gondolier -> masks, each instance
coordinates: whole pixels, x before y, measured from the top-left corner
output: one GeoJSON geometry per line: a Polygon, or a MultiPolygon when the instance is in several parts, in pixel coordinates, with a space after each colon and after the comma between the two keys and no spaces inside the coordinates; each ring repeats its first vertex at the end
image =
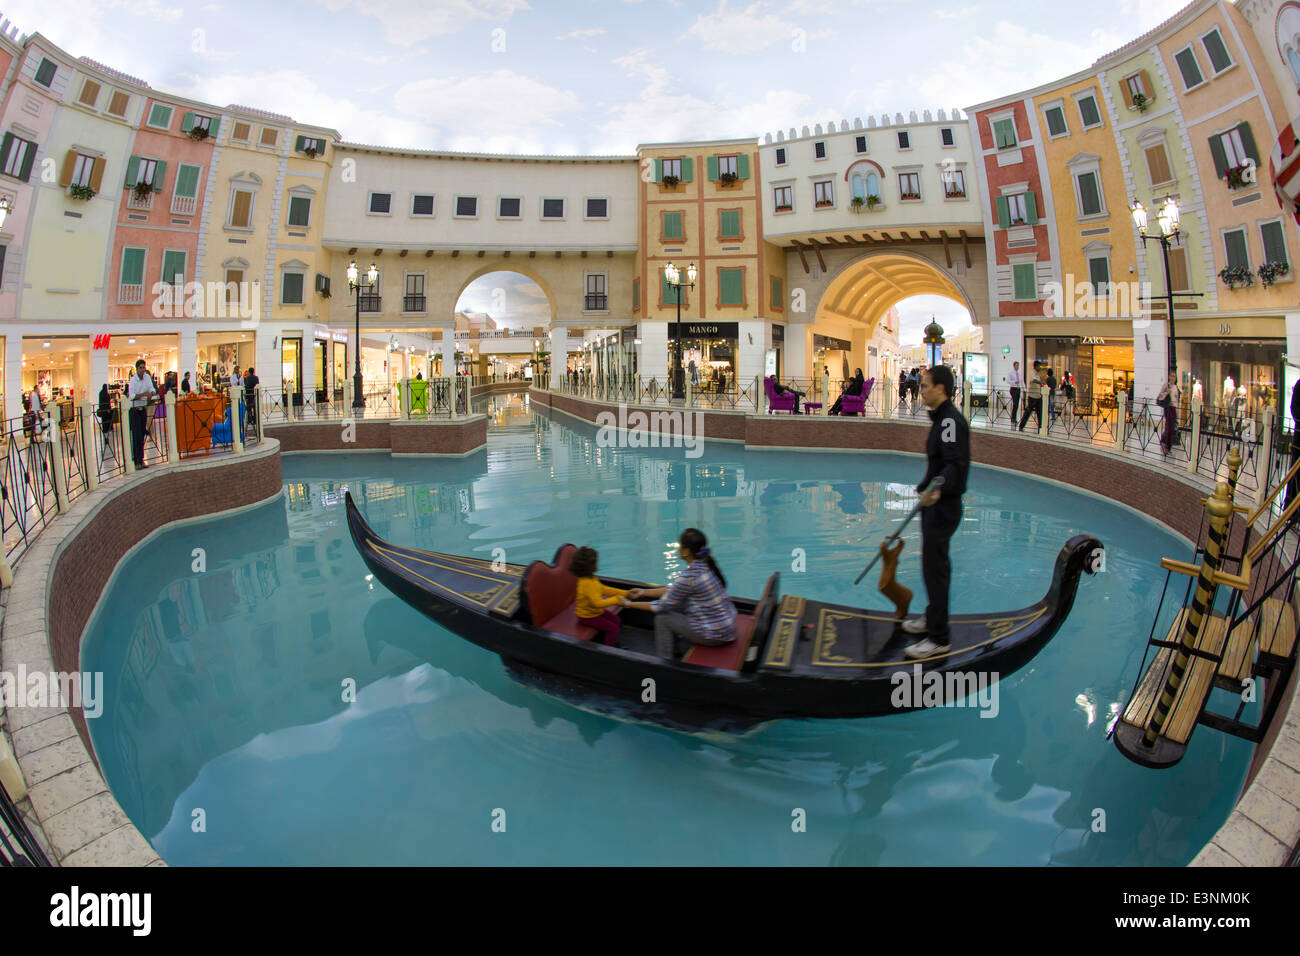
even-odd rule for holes
{"type": "Polygon", "coordinates": [[[907,620],[902,625],[903,632],[922,637],[904,651],[908,658],[917,659],[948,653],[951,641],[949,627],[948,604],[951,570],[949,543],[961,520],[962,504],[970,463],[969,425],[950,400],[956,386],[952,371],[948,366],[937,365],[922,374],[921,397],[930,412],[932,427],[927,440],[927,472],[916,488],[921,493],[922,547],[922,569],[929,602],[925,615],[907,620]],[[936,476],[945,479],[939,491],[923,491],[936,476]]]}

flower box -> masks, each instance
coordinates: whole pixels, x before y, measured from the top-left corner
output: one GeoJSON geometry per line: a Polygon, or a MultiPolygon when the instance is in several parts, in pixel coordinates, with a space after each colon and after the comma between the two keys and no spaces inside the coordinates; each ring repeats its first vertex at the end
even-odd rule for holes
{"type": "Polygon", "coordinates": [[[1255,185],[1255,167],[1251,163],[1228,168],[1224,175],[1228,188],[1232,190],[1255,185]]]}
{"type": "Polygon", "coordinates": [[[670,189],[674,189],[678,187],[680,183],[680,179],[678,177],[669,175],[662,176],[661,185],[665,188],[670,189]]]}
{"type": "Polygon", "coordinates": [[[1219,272],[1220,279],[1232,290],[1239,286],[1244,287],[1252,286],[1254,282],[1254,275],[1249,269],[1237,267],[1226,267],[1219,272]]]}
{"type": "Polygon", "coordinates": [[[964,190],[958,189],[945,190],[945,197],[950,199],[957,198],[966,198],[966,194],[964,190]]]}
{"type": "Polygon", "coordinates": [[[904,193],[900,195],[900,200],[906,201],[911,200],[920,200],[922,196],[918,193],[904,193]]]}
{"type": "Polygon", "coordinates": [[[1135,108],[1144,113],[1149,108],[1151,100],[1142,93],[1134,93],[1132,96],[1132,103],[1135,108]]]}
{"type": "Polygon", "coordinates": [[[211,132],[206,128],[195,126],[187,133],[191,139],[197,142],[207,139],[211,132]]]}
{"type": "Polygon", "coordinates": [[[134,198],[138,201],[143,202],[148,200],[154,191],[152,185],[146,182],[139,182],[133,189],[134,198]]]}
{"type": "Polygon", "coordinates": [[[778,205],[774,208],[776,212],[787,212],[792,211],[793,206],[789,205],[778,205]]]}
{"type": "Polygon", "coordinates": [[[720,186],[727,187],[735,185],[739,182],[737,174],[729,172],[720,174],[718,181],[720,186]]]}
{"type": "Polygon", "coordinates": [[[829,208],[834,206],[834,202],[830,200],[824,200],[815,202],[815,208],[829,208]]]}
{"type": "Polygon", "coordinates": [[[80,200],[91,200],[95,195],[95,190],[88,185],[74,184],[68,188],[68,194],[70,198],[80,200]]]}
{"type": "Polygon", "coordinates": [[[1289,265],[1285,262],[1270,262],[1259,266],[1258,273],[1265,288],[1269,287],[1276,281],[1278,277],[1289,273],[1289,265]]]}

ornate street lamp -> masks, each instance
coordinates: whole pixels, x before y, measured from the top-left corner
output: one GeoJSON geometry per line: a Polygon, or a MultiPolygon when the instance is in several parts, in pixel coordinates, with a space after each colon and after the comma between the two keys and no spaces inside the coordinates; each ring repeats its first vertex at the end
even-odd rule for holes
{"type": "MultiPolygon", "coordinates": [[[[361,347],[359,323],[359,299],[362,286],[359,281],[359,272],[357,264],[354,259],[347,268],[347,275],[350,291],[354,294],[355,306],[355,361],[353,409],[364,409],[363,379],[360,360],[361,347]]],[[[378,278],[377,266],[372,262],[366,274],[369,288],[373,288],[378,278]]]]}
{"type": "MultiPolygon", "coordinates": [[[[1135,199],[1130,207],[1135,226],[1144,242],[1154,239],[1159,242],[1162,250],[1167,293],[1162,298],[1166,299],[1168,316],[1167,361],[1169,376],[1176,377],[1176,361],[1174,299],[1170,271],[1169,250],[1171,243],[1180,236],[1181,214],[1176,200],[1171,196],[1160,202],[1157,214],[1157,232],[1148,235],[1149,222],[1148,212],[1140,201],[1135,199]]],[[[1194,295],[1199,293],[1183,293],[1194,295]]]]}
{"type": "Polygon", "coordinates": [[[664,268],[664,273],[667,283],[677,290],[676,299],[677,307],[674,340],[673,399],[684,399],[685,371],[682,360],[681,334],[680,325],[683,288],[694,288],[697,276],[697,267],[692,263],[686,268],[686,281],[682,281],[682,271],[670,261],[664,268]]]}

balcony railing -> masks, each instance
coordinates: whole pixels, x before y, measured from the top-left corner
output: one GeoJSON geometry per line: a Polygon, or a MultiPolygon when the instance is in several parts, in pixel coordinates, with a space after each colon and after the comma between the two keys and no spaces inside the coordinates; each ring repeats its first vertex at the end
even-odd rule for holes
{"type": "Polygon", "coordinates": [[[172,201],[171,212],[176,215],[190,216],[195,213],[197,202],[197,197],[174,196],[172,201]]]}
{"type": "Polygon", "coordinates": [[[608,309],[608,296],[605,294],[587,294],[584,299],[584,309],[588,311],[604,311],[608,309]]]}
{"type": "Polygon", "coordinates": [[[403,312],[424,312],[426,309],[426,296],[422,295],[405,295],[403,298],[403,312]]]}
{"type": "Polygon", "coordinates": [[[124,304],[133,305],[142,304],[143,300],[143,284],[120,284],[119,289],[119,303],[124,304]]]}
{"type": "Polygon", "coordinates": [[[128,192],[127,204],[127,208],[141,210],[152,210],[154,194],[152,191],[142,194],[133,189],[128,192]]]}
{"type": "Polygon", "coordinates": [[[361,312],[377,313],[381,311],[381,296],[377,294],[362,294],[358,296],[359,308],[361,312]]]}

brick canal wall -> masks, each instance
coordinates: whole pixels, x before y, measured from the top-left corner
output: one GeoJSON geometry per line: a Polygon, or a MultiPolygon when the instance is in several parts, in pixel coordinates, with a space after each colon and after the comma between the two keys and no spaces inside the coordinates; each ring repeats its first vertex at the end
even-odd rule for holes
{"type": "Polygon", "coordinates": [[[278,440],[283,453],[334,451],[349,452],[388,451],[395,455],[465,456],[487,445],[487,417],[483,415],[470,415],[453,420],[413,421],[397,420],[358,420],[346,427],[341,420],[317,422],[297,422],[265,427],[265,436],[278,440]]]}

